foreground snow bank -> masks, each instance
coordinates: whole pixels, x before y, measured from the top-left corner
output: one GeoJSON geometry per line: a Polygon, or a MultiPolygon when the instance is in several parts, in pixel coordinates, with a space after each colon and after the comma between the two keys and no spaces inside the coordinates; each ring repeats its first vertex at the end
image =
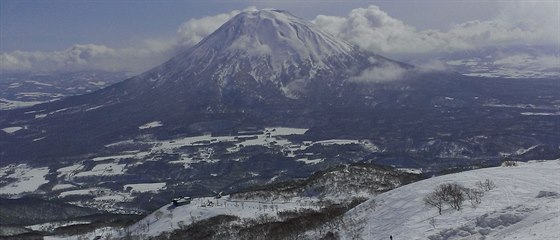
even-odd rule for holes
{"type": "Polygon", "coordinates": [[[482,169],[437,177],[404,186],[380,195],[358,206],[346,214],[345,218],[354,220],[364,227],[360,232],[347,232],[342,233],[343,238],[350,239],[354,236],[359,235],[364,239],[388,239],[391,234],[394,239],[550,239],[560,239],[560,170],[560,160],[523,163],[516,167],[499,167],[482,169]],[[489,179],[496,184],[496,188],[484,193],[481,204],[474,208],[466,200],[462,210],[458,211],[445,207],[443,213],[439,216],[437,209],[426,207],[422,198],[441,184],[454,182],[470,188],[475,187],[476,182],[485,180],[489,179]]]}

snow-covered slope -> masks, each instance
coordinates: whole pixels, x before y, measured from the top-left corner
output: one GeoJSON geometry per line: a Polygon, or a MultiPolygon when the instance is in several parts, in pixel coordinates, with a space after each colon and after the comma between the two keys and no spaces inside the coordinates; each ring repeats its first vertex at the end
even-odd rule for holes
{"type": "Polygon", "coordinates": [[[168,204],[150,214],[138,222],[127,227],[121,228],[106,227],[78,236],[49,236],[44,239],[74,239],[79,238],[92,239],[98,236],[109,239],[121,239],[127,236],[133,236],[142,239],[159,236],[189,225],[196,222],[221,215],[227,215],[234,216],[244,219],[256,219],[262,216],[273,217],[277,217],[279,212],[288,211],[296,211],[300,209],[319,209],[318,199],[314,198],[295,198],[285,201],[271,201],[267,202],[253,201],[239,201],[229,198],[229,196],[225,196],[220,199],[215,199],[211,197],[199,198],[193,199],[191,203],[181,206],[175,206],[172,204],[168,204]]]}
{"type": "MultiPolygon", "coordinates": [[[[388,239],[392,235],[394,239],[428,239],[432,240],[453,239],[558,239],[560,232],[558,228],[560,220],[560,160],[534,161],[513,167],[499,167],[482,169],[435,177],[407,185],[375,196],[346,212],[341,218],[333,214],[320,225],[309,225],[304,228],[285,228],[286,231],[299,231],[294,235],[304,239],[318,239],[329,235],[343,239],[388,239]],[[477,183],[488,180],[494,184],[492,188],[486,189],[479,203],[474,205],[466,198],[460,211],[445,207],[440,215],[436,209],[425,206],[423,198],[441,184],[452,183],[460,184],[466,188],[477,188],[477,183]]],[[[264,201],[235,199],[229,196],[225,196],[219,199],[209,198],[196,198],[189,204],[177,207],[170,204],[164,206],[132,225],[124,228],[104,228],[85,234],[79,237],[94,238],[95,236],[119,238],[130,235],[142,238],[155,237],[181,229],[186,233],[188,226],[221,215],[235,216],[238,228],[248,227],[243,222],[261,219],[260,224],[272,223],[271,230],[275,222],[290,225],[281,216],[282,212],[306,209],[318,210],[324,207],[318,198],[298,197],[264,201]]],[[[217,239],[232,239],[237,233],[229,232],[217,239]]],[[[52,236],[47,239],[75,239],[76,236],[52,236]]],[[[225,227],[216,225],[211,227],[216,229],[225,227]]],[[[307,216],[307,222],[315,219],[307,216]]],[[[263,236],[270,233],[261,232],[263,236]]]]}
{"type": "Polygon", "coordinates": [[[340,64],[344,66],[346,58],[352,58],[357,49],[352,45],[336,38],[329,34],[319,29],[306,20],[294,16],[287,12],[279,10],[261,10],[259,11],[248,11],[240,13],[194,47],[186,52],[174,58],[170,63],[174,69],[183,69],[200,74],[209,69],[217,69],[211,77],[224,81],[230,78],[232,74],[249,71],[251,76],[257,81],[274,80],[284,74],[291,72],[301,73],[300,78],[310,78],[318,71],[328,69],[332,70],[340,64]]]}
{"type": "Polygon", "coordinates": [[[213,89],[218,90],[220,95],[227,95],[231,89],[260,89],[254,95],[278,95],[290,98],[299,98],[303,89],[316,79],[326,83],[330,81],[342,81],[350,76],[358,73],[366,67],[383,64],[404,65],[362,50],[319,29],[308,21],[281,10],[243,11],[198,44],[173,58],[161,66],[144,74],[144,78],[149,78],[159,87],[189,81],[192,86],[209,86],[213,89]]]}
{"type": "Polygon", "coordinates": [[[358,206],[347,213],[344,218],[355,220],[364,226],[363,231],[356,233],[347,231],[341,236],[350,240],[352,235],[359,235],[364,239],[389,239],[390,234],[395,239],[560,239],[560,160],[540,162],[531,162],[515,167],[500,167],[483,169],[436,177],[404,186],[382,194],[358,206]],[[466,199],[461,212],[445,207],[441,216],[435,208],[429,208],[424,205],[423,198],[437,186],[443,183],[457,183],[470,188],[474,188],[477,181],[484,181],[488,179],[495,183],[496,187],[485,193],[479,206],[474,209],[466,199]]]}

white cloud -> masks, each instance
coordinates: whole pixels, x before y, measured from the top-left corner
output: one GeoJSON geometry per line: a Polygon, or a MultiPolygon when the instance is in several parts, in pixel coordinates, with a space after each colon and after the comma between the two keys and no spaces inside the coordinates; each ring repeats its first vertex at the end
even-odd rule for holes
{"type": "MultiPolygon", "coordinates": [[[[179,52],[194,45],[218,28],[232,17],[241,12],[240,10],[235,10],[228,13],[220,14],[213,16],[209,16],[198,19],[191,19],[182,24],[178,29],[176,38],[167,40],[147,40],[139,44],[123,48],[112,48],[104,45],[92,44],[77,44],[64,50],[48,52],[34,51],[36,52],[18,51],[0,54],[0,71],[32,71],[39,72],[62,71],[97,70],[114,71],[125,71],[136,74],[162,63],[175,55],[179,52]]],[[[249,7],[244,10],[256,10],[256,7],[249,7]]]]}
{"type": "Polygon", "coordinates": [[[505,3],[502,11],[491,20],[485,21],[476,20],[454,25],[451,29],[446,31],[436,30],[429,30],[419,31],[399,20],[392,17],[373,4],[367,8],[358,8],[353,10],[345,17],[319,15],[312,21],[322,29],[342,38],[361,47],[381,54],[400,55],[420,54],[459,51],[489,46],[496,46],[506,44],[560,44],[557,32],[560,26],[558,2],[551,2],[547,5],[523,2],[505,3]]]}
{"type": "MultiPolygon", "coordinates": [[[[224,23],[233,17],[241,12],[240,10],[233,10],[232,12],[209,16],[197,19],[195,18],[189,20],[185,22],[179,27],[178,31],[179,41],[182,46],[190,47],[200,42],[203,38],[207,36],[216,30],[224,23]]],[[[248,7],[242,11],[247,11],[256,10],[256,7],[248,7]]]]}
{"type": "Polygon", "coordinates": [[[266,44],[262,43],[258,41],[253,41],[255,40],[248,37],[250,36],[241,36],[233,42],[231,46],[229,46],[229,49],[236,50],[242,50],[247,52],[248,54],[253,55],[257,55],[270,54],[272,51],[270,47],[266,44]]]}
{"type": "Polygon", "coordinates": [[[357,76],[351,78],[348,80],[355,82],[368,83],[372,83],[385,82],[402,79],[408,71],[404,68],[403,68],[396,64],[389,62],[384,62],[371,67],[364,70],[357,76]]]}
{"type": "Polygon", "coordinates": [[[417,69],[418,70],[422,72],[442,71],[449,71],[451,70],[448,65],[444,62],[440,60],[435,59],[431,59],[429,60],[425,60],[421,62],[414,63],[414,64],[417,69]]]}

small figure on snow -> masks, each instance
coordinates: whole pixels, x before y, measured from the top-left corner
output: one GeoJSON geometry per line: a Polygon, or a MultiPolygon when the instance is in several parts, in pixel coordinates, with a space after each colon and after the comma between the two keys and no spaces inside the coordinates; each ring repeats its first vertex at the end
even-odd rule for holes
{"type": "Polygon", "coordinates": [[[393,236],[391,234],[390,236],[390,240],[393,240],[393,236]]]}

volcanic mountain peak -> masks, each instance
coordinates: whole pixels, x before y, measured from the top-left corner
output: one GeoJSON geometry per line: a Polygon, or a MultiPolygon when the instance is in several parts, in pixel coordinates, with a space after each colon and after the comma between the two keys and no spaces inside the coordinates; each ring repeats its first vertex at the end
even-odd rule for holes
{"type": "Polygon", "coordinates": [[[329,56],[341,54],[348,54],[353,50],[353,46],[345,42],[341,41],[322,31],[306,20],[296,17],[287,12],[278,10],[261,10],[259,11],[248,11],[239,14],[230,21],[223,25],[221,29],[214,35],[208,38],[207,42],[219,48],[221,43],[226,43],[226,49],[229,51],[244,50],[253,55],[270,55],[271,53],[278,54],[282,57],[289,56],[294,56],[303,59],[310,58],[317,61],[329,56]]]}
{"type": "Polygon", "coordinates": [[[174,69],[184,69],[197,76],[211,76],[205,78],[221,82],[220,85],[224,85],[225,78],[231,78],[239,73],[249,74],[256,82],[273,81],[287,75],[292,79],[312,79],[320,72],[332,72],[355,65],[353,62],[362,60],[359,51],[356,47],[321,30],[308,21],[297,17],[287,12],[278,10],[244,11],[223,24],[220,28],[193,47],[168,62],[163,70],[167,72],[174,69]]]}

